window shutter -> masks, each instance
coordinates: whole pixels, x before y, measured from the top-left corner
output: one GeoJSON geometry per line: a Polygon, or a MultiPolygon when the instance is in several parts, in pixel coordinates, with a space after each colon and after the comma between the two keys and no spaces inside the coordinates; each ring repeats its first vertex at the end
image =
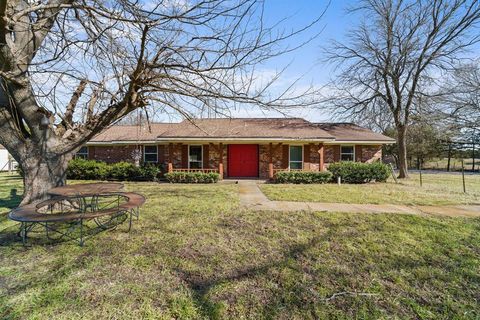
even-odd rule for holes
{"type": "Polygon", "coordinates": [[[334,162],[336,162],[340,161],[340,145],[335,145],[333,146],[334,156],[334,162]]]}
{"type": "Polygon", "coordinates": [[[182,168],[188,168],[188,145],[183,144],[181,147],[182,149],[182,168]]]}
{"type": "Polygon", "coordinates": [[[289,165],[289,145],[283,145],[282,148],[282,167],[283,169],[287,169],[289,165]]]}
{"type": "Polygon", "coordinates": [[[209,145],[207,144],[205,145],[203,145],[203,156],[202,154],[203,167],[204,169],[208,169],[210,167],[209,162],[209,145]]]}
{"type": "Polygon", "coordinates": [[[88,159],[90,160],[94,160],[95,158],[95,147],[93,146],[88,146],[88,159]]]}
{"type": "Polygon", "coordinates": [[[165,145],[159,145],[157,146],[158,156],[158,163],[161,164],[165,163],[165,145]]]}
{"type": "Polygon", "coordinates": [[[360,162],[362,161],[362,146],[360,145],[355,145],[355,161],[360,162]]]}
{"type": "Polygon", "coordinates": [[[303,159],[304,163],[304,169],[309,170],[310,168],[310,164],[311,160],[310,155],[310,146],[309,144],[305,144],[303,149],[304,151],[303,159]]]}

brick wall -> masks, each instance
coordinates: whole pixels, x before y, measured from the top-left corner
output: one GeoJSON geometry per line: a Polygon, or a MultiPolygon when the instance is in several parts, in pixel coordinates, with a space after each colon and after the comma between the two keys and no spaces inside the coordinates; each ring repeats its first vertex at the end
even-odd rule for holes
{"type": "Polygon", "coordinates": [[[170,161],[170,152],[172,149],[172,153],[173,167],[176,168],[183,168],[182,157],[182,144],[170,144],[165,146],[165,155],[164,153],[165,164],[168,164],[170,161]]]}
{"type": "MultiPolygon", "coordinates": [[[[133,153],[138,146],[132,145],[127,146],[89,146],[89,159],[103,161],[110,163],[122,161],[134,162],[133,153]]],[[[382,145],[358,145],[355,147],[356,155],[356,160],[360,160],[363,162],[373,162],[382,159],[382,145]]],[[[304,166],[305,170],[319,171],[319,161],[318,144],[309,144],[304,146],[304,158],[305,162],[304,166]]],[[[215,169],[219,169],[220,153],[219,144],[204,145],[204,168],[215,169]]],[[[288,167],[288,144],[272,144],[273,150],[273,165],[274,169],[284,169],[288,167]]],[[[188,167],[187,159],[182,159],[188,156],[188,148],[186,144],[172,143],[173,157],[173,168],[181,168],[188,167]]],[[[259,174],[260,178],[268,178],[269,170],[269,156],[270,144],[259,144],[259,174]]],[[[324,145],[324,156],[325,168],[328,164],[339,160],[340,145],[324,145]]],[[[165,145],[158,145],[158,158],[159,164],[163,164],[166,169],[170,158],[170,144],[165,145]]],[[[224,161],[223,160],[224,172],[226,175],[228,171],[228,158],[227,146],[226,143],[223,147],[224,161]]],[[[143,147],[141,149],[143,153],[143,147]]]]}
{"type": "Polygon", "coordinates": [[[324,161],[326,164],[329,163],[335,162],[335,153],[334,146],[332,145],[327,145],[325,146],[324,147],[324,161]]]}
{"type": "MultiPolygon", "coordinates": [[[[316,144],[310,144],[310,162],[309,169],[312,171],[319,171],[319,165],[320,155],[318,151],[319,151],[319,146],[316,144]]],[[[324,158],[325,160],[325,156],[324,154],[324,158]]]]}
{"type": "MultiPolygon", "coordinates": [[[[133,154],[134,150],[140,147],[133,145],[128,145],[126,146],[89,146],[88,149],[89,155],[89,159],[93,160],[102,161],[109,163],[113,163],[123,161],[131,162],[134,163],[133,154]]],[[[143,147],[140,148],[143,155],[143,147]]]]}
{"type": "MultiPolygon", "coordinates": [[[[260,178],[267,179],[269,175],[269,171],[270,149],[270,144],[260,144],[259,147],[259,174],[260,178]]],[[[281,169],[283,164],[283,146],[280,144],[272,144],[273,156],[272,155],[273,169],[281,169]]]]}
{"type": "MultiPolygon", "coordinates": [[[[210,144],[209,146],[208,161],[209,166],[207,167],[210,169],[219,169],[220,157],[220,144],[210,144]]],[[[223,144],[223,164],[225,176],[228,171],[227,170],[227,145],[223,144]]]]}
{"type": "Polygon", "coordinates": [[[370,163],[373,162],[378,161],[382,159],[382,147],[381,145],[373,146],[367,145],[369,146],[366,145],[362,146],[361,161],[370,163]]]}

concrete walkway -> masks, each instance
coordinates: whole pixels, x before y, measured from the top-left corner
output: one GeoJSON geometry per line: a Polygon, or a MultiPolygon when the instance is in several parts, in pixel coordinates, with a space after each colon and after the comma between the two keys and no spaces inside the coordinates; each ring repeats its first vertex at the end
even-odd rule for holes
{"type": "Polygon", "coordinates": [[[273,201],[268,199],[261,191],[256,181],[245,181],[239,181],[240,204],[244,207],[253,210],[259,211],[263,210],[284,211],[309,211],[332,212],[367,213],[390,213],[413,214],[419,215],[426,214],[449,216],[480,217],[480,205],[433,206],[412,206],[383,204],[379,205],[371,204],[355,204],[333,203],[309,202],[279,201],[273,201]]]}

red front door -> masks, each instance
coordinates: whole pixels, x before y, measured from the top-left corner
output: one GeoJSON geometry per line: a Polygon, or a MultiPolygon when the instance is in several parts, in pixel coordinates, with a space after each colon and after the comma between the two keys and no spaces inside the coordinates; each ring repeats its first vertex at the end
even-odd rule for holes
{"type": "Polygon", "coordinates": [[[258,145],[244,144],[235,144],[228,146],[228,173],[230,177],[258,177],[258,163],[259,159],[258,154],[258,145]]]}

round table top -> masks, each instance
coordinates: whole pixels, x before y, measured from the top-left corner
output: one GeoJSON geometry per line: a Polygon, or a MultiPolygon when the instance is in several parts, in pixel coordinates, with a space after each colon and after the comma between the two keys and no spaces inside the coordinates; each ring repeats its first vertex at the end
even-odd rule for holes
{"type": "Polygon", "coordinates": [[[54,196],[78,196],[95,195],[104,193],[121,192],[124,186],[122,183],[109,183],[93,183],[77,184],[67,185],[50,189],[47,193],[54,196]]]}

